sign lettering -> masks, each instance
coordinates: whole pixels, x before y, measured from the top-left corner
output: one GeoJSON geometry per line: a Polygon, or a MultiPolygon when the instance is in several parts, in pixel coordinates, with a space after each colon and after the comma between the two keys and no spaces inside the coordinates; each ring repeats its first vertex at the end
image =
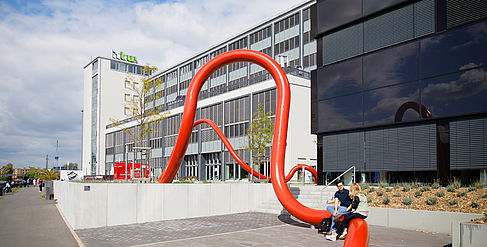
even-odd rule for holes
{"type": "Polygon", "coordinates": [[[112,58],[119,60],[125,61],[138,64],[137,57],[135,56],[133,56],[125,54],[123,51],[119,51],[121,52],[119,54],[112,50],[112,58]]]}

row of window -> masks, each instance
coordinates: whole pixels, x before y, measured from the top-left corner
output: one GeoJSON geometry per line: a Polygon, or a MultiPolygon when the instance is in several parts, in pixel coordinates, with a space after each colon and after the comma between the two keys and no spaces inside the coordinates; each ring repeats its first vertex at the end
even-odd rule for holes
{"type": "Polygon", "coordinates": [[[114,70],[121,72],[126,72],[139,75],[144,75],[149,76],[149,74],[144,72],[143,66],[136,65],[130,64],[126,64],[124,63],[111,60],[110,63],[110,67],[113,71],[114,70]]]}
{"type": "Polygon", "coordinates": [[[243,49],[247,48],[247,37],[245,37],[232,43],[228,45],[228,50],[230,51],[232,50],[243,49]]]}
{"type": "Polygon", "coordinates": [[[303,67],[306,68],[316,65],[316,53],[312,53],[314,54],[307,55],[303,57],[303,67]]]}
{"type": "Polygon", "coordinates": [[[250,35],[250,45],[251,45],[267,38],[271,37],[272,32],[271,30],[271,26],[268,26],[250,35]]]}
{"type": "Polygon", "coordinates": [[[243,123],[234,124],[227,126],[225,126],[225,136],[228,138],[232,138],[246,136],[248,132],[249,124],[249,122],[245,122],[243,123]]]}
{"type": "Polygon", "coordinates": [[[296,48],[298,48],[300,43],[299,38],[299,36],[296,36],[289,39],[283,41],[279,43],[275,44],[274,49],[274,53],[276,54],[280,54],[293,49],[296,48]]]}
{"type": "Polygon", "coordinates": [[[276,34],[283,31],[293,27],[297,25],[299,25],[299,13],[296,13],[274,24],[274,30],[276,34]]]}

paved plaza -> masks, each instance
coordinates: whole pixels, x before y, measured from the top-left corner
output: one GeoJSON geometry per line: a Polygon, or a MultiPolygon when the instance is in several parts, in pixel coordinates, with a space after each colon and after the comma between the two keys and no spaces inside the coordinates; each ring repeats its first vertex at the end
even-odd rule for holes
{"type": "MultiPolygon", "coordinates": [[[[330,242],[309,225],[289,216],[260,213],[248,213],[163,221],[87,229],[74,230],[75,238],[71,233],[57,210],[54,202],[43,199],[35,188],[25,188],[0,200],[0,216],[2,220],[0,227],[0,246],[77,246],[76,238],[81,240],[80,245],[88,247],[101,246],[115,246],[119,247],[138,246],[342,246],[344,241],[330,242]]],[[[437,234],[374,226],[370,226],[370,246],[449,246],[452,237],[445,234],[437,234]]]]}

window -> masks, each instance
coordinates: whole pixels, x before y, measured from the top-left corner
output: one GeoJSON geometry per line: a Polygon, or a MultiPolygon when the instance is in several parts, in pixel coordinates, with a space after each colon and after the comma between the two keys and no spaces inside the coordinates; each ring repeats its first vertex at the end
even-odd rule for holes
{"type": "Polygon", "coordinates": [[[124,100],[127,102],[130,101],[130,94],[125,94],[124,96],[124,100]]]}
{"type": "Polygon", "coordinates": [[[317,69],[317,86],[318,98],[319,100],[355,93],[362,91],[362,58],[356,58],[328,66],[317,69]]]}
{"type": "Polygon", "coordinates": [[[362,97],[362,93],[357,94],[339,97],[321,101],[318,102],[318,107],[319,117],[318,121],[319,127],[318,131],[321,132],[361,127],[363,124],[362,97]]]}
{"type": "Polygon", "coordinates": [[[317,33],[321,33],[349,22],[356,19],[360,18],[362,15],[362,0],[349,0],[345,1],[341,0],[328,0],[326,1],[318,1],[317,6],[318,25],[318,29],[317,33]]]}

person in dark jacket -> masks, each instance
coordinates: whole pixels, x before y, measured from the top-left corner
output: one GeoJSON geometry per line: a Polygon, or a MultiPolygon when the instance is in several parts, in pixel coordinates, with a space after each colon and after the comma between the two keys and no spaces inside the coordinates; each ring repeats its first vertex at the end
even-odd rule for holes
{"type": "MultiPolygon", "coordinates": [[[[348,190],[344,188],[344,184],[342,180],[337,180],[336,185],[338,189],[339,190],[335,192],[334,197],[334,206],[327,206],[327,210],[331,213],[333,217],[337,218],[341,216],[342,215],[347,214],[347,208],[351,204],[351,200],[349,196],[349,190],[348,190]]],[[[329,231],[328,234],[332,234],[332,230],[335,230],[335,220],[333,220],[329,231]]]]}

